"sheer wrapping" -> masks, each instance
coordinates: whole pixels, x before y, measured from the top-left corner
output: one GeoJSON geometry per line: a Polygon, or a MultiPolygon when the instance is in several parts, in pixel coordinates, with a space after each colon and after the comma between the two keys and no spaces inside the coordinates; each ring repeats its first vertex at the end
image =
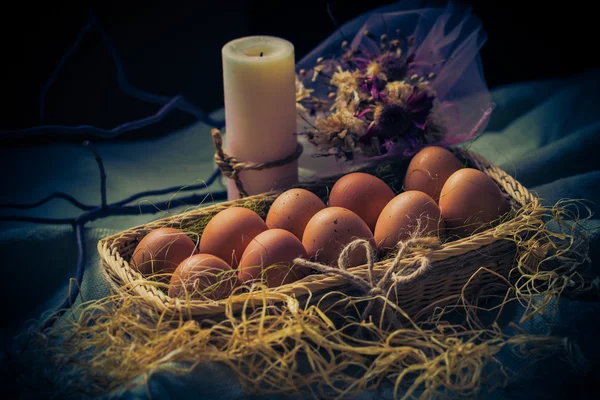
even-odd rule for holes
{"type": "MultiPolygon", "coordinates": [[[[365,155],[344,160],[318,160],[319,151],[310,143],[304,142],[306,152],[301,161],[304,177],[310,170],[322,176],[349,170],[364,162],[371,162],[392,157],[408,157],[423,147],[432,144],[445,146],[456,145],[475,138],[484,130],[493,107],[483,72],[479,51],[487,38],[479,18],[472,14],[470,8],[451,2],[439,7],[423,1],[408,0],[378,9],[346,23],[316,48],[297,63],[297,71],[303,84],[312,91],[312,95],[326,100],[333,87],[314,81],[315,65],[327,65],[327,71],[360,69],[364,71],[369,61],[382,55],[380,37],[385,34],[386,43],[397,41],[406,62],[405,77],[416,75],[422,77],[435,76],[428,84],[435,93],[436,120],[440,120],[444,131],[434,139],[418,142],[407,136],[402,144],[383,155],[365,155]],[[344,56],[349,50],[357,54],[349,64],[344,56]],[[345,40],[348,45],[343,51],[342,44],[345,40]]],[[[330,108],[307,114],[307,123],[301,124],[300,133],[305,132],[315,120],[315,116],[331,114],[330,108]]]]}

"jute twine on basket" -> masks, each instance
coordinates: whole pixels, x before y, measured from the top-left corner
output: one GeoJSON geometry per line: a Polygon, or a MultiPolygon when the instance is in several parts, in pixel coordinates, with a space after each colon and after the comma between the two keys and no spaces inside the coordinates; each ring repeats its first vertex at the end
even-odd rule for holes
{"type": "Polygon", "coordinates": [[[221,133],[218,129],[214,128],[211,131],[212,140],[216,150],[214,157],[215,163],[220,169],[223,175],[230,179],[233,179],[239,192],[240,198],[247,197],[248,193],[245,189],[239,175],[241,171],[248,170],[252,170],[259,171],[264,169],[268,169],[286,165],[299,159],[303,151],[303,147],[299,142],[296,148],[295,152],[281,159],[273,161],[258,163],[240,161],[234,156],[229,155],[223,148],[223,141],[221,133]]]}
{"type": "Polygon", "coordinates": [[[404,283],[410,282],[430,270],[432,263],[428,255],[432,251],[441,248],[442,244],[438,237],[420,237],[416,234],[406,240],[400,241],[396,244],[397,253],[381,277],[377,280],[374,273],[374,266],[376,262],[376,252],[372,245],[366,239],[357,239],[345,246],[340,254],[336,267],[330,266],[300,258],[293,260],[296,265],[311,268],[321,273],[332,276],[338,276],[344,279],[355,289],[360,292],[360,296],[371,299],[362,313],[361,320],[366,322],[375,303],[379,305],[378,312],[383,312],[388,322],[396,329],[400,329],[401,325],[394,313],[385,306],[389,299],[390,290],[404,283]],[[362,247],[366,253],[366,263],[368,270],[368,281],[348,270],[350,258],[353,252],[362,247]],[[400,269],[403,258],[415,255],[413,263],[400,269]],[[420,254],[414,255],[419,248],[423,250],[420,254]],[[409,274],[404,273],[409,269],[414,269],[409,274]]]}

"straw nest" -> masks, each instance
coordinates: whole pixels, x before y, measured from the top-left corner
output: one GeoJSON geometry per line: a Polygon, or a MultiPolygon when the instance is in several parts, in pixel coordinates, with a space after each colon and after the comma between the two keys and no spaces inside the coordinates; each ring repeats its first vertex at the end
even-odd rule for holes
{"type": "MultiPolygon", "coordinates": [[[[345,269],[343,253],[336,272],[316,264],[320,273],[272,290],[260,285],[241,289],[222,301],[171,299],[164,293],[164,284],[141,278],[126,262],[137,242],[152,229],[169,225],[198,236],[214,214],[231,205],[250,207],[264,216],[277,193],[269,193],[198,209],[132,229],[102,240],[99,244],[104,270],[115,292],[107,298],[78,305],[54,327],[34,335],[31,344],[51,358],[57,370],[54,389],[63,396],[83,392],[92,395],[123,387],[142,385],[156,372],[187,373],[209,362],[222,362],[233,370],[246,391],[257,393],[299,393],[317,398],[348,398],[363,390],[389,387],[396,398],[436,398],[444,396],[472,397],[507,383],[513,374],[498,359],[499,352],[509,349],[529,363],[559,351],[576,366],[583,363],[574,345],[563,338],[530,334],[517,325],[537,315],[552,313],[557,296],[586,291],[598,283],[589,281],[581,271],[587,260],[587,235],[581,226],[580,203],[570,200],[547,206],[506,173],[473,153],[459,152],[466,164],[484,171],[497,182],[511,202],[512,211],[501,220],[472,236],[444,243],[416,237],[399,245],[396,253],[386,260],[371,259],[367,265],[345,269]],[[515,303],[524,309],[520,321],[503,330],[498,321],[515,303]]],[[[371,171],[396,188],[401,188],[400,166],[380,166],[371,171]]],[[[324,197],[333,180],[300,185],[324,197]]],[[[348,246],[366,245],[358,241],[348,246]]]]}

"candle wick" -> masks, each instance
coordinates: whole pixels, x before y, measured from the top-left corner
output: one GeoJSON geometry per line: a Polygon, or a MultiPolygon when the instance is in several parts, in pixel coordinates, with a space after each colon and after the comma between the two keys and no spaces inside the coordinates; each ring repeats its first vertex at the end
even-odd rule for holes
{"type": "Polygon", "coordinates": [[[260,52],[260,57],[263,57],[263,52],[260,52]]]}

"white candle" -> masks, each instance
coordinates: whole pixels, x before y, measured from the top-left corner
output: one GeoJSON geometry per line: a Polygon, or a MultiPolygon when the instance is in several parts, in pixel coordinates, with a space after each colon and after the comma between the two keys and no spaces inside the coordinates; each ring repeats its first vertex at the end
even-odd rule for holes
{"type": "MultiPolygon", "coordinates": [[[[226,44],[222,50],[226,130],[226,149],[229,154],[245,162],[260,162],[275,161],[294,153],[297,146],[295,92],[295,58],[293,45],[288,41],[279,38],[266,36],[252,36],[234,40],[226,44]]],[[[274,189],[284,189],[298,181],[298,161],[286,165],[259,171],[241,171],[240,178],[249,195],[261,193],[274,189]]],[[[240,197],[235,184],[231,178],[228,182],[228,199],[235,199],[240,197]]]]}

